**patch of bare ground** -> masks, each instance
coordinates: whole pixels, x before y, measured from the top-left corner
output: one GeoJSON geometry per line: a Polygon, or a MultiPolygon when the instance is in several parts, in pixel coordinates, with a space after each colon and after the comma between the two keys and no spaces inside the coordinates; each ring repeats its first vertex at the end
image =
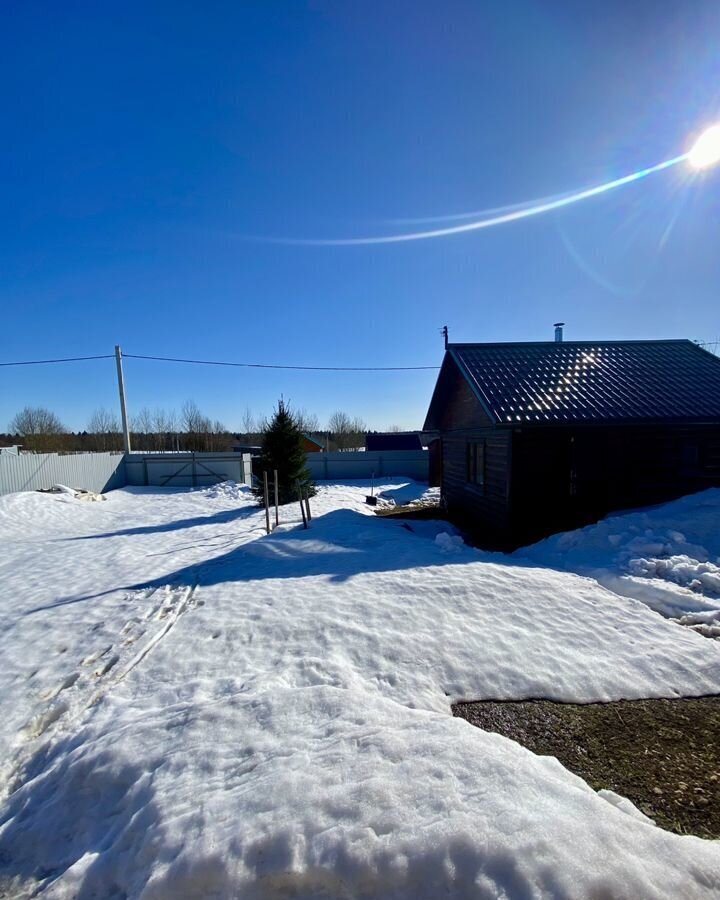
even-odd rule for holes
{"type": "Polygon", "coordinates": [[[706,838],[720,838],[720,696],[693,699],[624,701],[579,705],[542,701],[496,702],[469,702],[455,704],[452,713],[485,730],[499,733],[518,742],[537,754],[554,756],[568,769],[581,777],[596,790],[609,789],[625,796],[661,827],[680,834],[693,834],[706,838]]]}
{"type": "Polygon", "coordinates": [[[412,520],[446,519],[446,516],[440,508],[437,502],[417,502],[409,505],[401,505],[382,507],[377,507],[375,510],[376,515],[384,517],[392,516],[412,520]]]}

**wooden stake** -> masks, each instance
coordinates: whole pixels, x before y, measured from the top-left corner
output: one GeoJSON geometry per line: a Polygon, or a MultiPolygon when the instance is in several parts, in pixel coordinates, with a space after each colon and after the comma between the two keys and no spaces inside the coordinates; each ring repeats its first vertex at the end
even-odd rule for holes
{"type": "Polygon", "coordinates": [[[305,492],[305,503],[308,523],[312,520],[309,499],[309,491],[306,487],[305,492]]]}
{"type": "Polygon", "coordinates": [[[277,527],[279,523],[279,486],[278,471],[276,468],[274,471],[274,485],[275,507],[275,527],[277,527]]]}
{"type": "Polygon", "coordinates": [[[307,529],[308,525],[304,506],[303,501],[303,494],[299,479],[296,484],[299,498],[300,506],[303,522],[304,528],[307,529]]]}
{"type": "Polygon", "coordinates": [[[270,524],[269,496],[268,483],[268,476],[267,471],[263,471],[264,489],[264,499],[266,519],[266,529],[268,535],[271,531],[270,524]]]}

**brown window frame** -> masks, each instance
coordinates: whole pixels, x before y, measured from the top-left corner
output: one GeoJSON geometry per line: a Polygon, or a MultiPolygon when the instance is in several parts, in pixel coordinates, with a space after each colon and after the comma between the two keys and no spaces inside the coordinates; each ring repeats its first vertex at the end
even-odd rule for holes
{"type": "Polygon", "coordinates": [[[486,440],[478,440],[466,442],[466,483],[482,489],[484,489],[486,481],[486,440]]]}

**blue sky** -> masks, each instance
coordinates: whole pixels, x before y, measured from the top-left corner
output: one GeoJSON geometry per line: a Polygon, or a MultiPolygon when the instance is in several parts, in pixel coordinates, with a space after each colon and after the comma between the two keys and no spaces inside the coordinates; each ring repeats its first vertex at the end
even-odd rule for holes
{"type": "MultiPolygon", "coordinates": [[[[109,353],[117,342],[129,353],[304,365],[440,365],[444,323],[455,341],[550,340],[555,319],[567,321],[567,339],[691,337],[718,339],[720,175],[714,170],[693,178],[683,165],[557,212],[475,233],[404,244],[352,247],[291,246],[248,240],[248,236],[339,238],[414,228],[390,222],[501,206],[604,182],[684,152],[692,136],[720,117],[720,5],[715,2],[468,2],[320,1],[307,2],[38,3],[6,2],[0,39],[0,100],[4,137],[0,145],[0,361],[109,353]]],[[[433,372],[334,374],[206,368],[127,360],[126,379],[130,408],[179,406],[190,397],[208,414],[237,429],[245,406],[266,415],[280,394],[324,420],[337,407],[364,418],[372,428],[421,426],[434,382],[433,372]]],[[[83,428],[93,408],[117,405],[113,362],[105,360],[70,365],[0,369],[0,429],[25,404],[50,406],[72,428],[83,428]]]]}

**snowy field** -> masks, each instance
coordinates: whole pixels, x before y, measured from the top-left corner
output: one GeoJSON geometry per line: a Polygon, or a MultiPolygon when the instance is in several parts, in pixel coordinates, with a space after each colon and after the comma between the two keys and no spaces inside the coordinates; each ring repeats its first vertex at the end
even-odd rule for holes
{"type": "MultiPolygon", "coordinates": [[[[556,762],[450,716],[455,700],[547,698],[571,702],[720,693],[720,643],[674,620],[712,632],[720,605],[720,491],[712,491],[652,510],[627,514],[504,557],[467,548],[445,523],[377,518],[364,502],[368,483],[322,486],[310,530],[298,528],[299,508],[281,509],[281,528],[266,537],[263,517],[246,490],[231,484],[197,491],[123,489],[94,504],[67,494],[18,494],[0,498],[0,652],[0,896],[57,898],[428,898],[683,898],[720,896],[720,845],[664,832],[610,793],[599,795],[556,762]]],[[[394,478],[375,489],[404,503],[423,494],[423,487],[394,478]]]]}

